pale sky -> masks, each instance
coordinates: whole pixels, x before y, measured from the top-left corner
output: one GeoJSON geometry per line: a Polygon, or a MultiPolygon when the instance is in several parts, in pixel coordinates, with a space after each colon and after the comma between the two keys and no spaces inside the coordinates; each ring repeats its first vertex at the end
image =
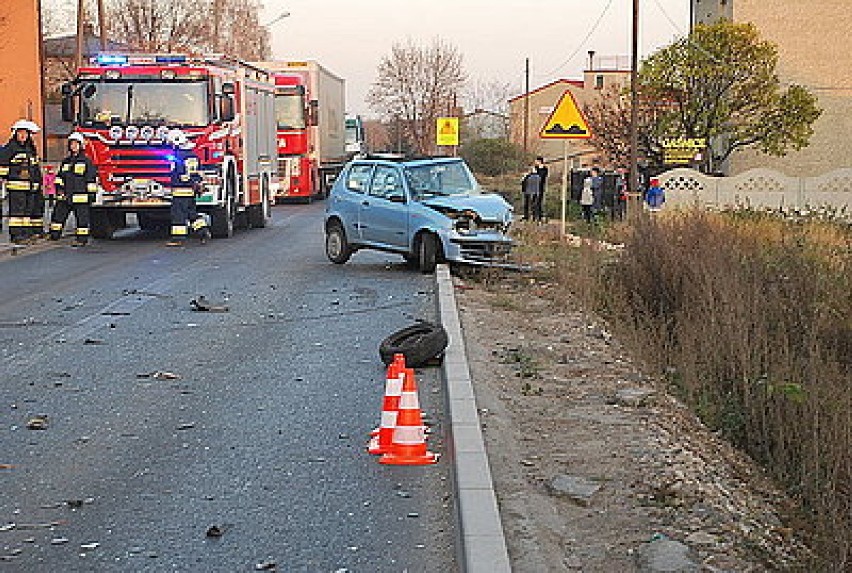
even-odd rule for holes
{"type": "MultiPolygon", "coordinates": [[[[562,77],[580,78],[588,59],[587,51],[591,49],[601,56],[629,54],[632,0],[262,0],[265,6],[261,23],[271,22],[286,11],[291,14],[271,25],[273,56],[278,59],[296,60],[315,59],[347,81],[347,111],[374,116],[364,100],[382,56],[388,54],[393,43],[411,40],[419,44],[428,44],[437,36],[457,47],[463,53],[465,69],[472,80],[498,80],[509,83],[517,89],[515,96],[523,91],[524,57],[531,59],[531,89],[562,77]]],[[[640,58],[687,32],[690,0],[640,0],[640,58]]],[[[74,0],[43,0],[43,4],[73,6],[74,0]]]]}
{"type": "MultiPolygon", "coordinates": [[[[271,21],[284,12],[291,14],[271,26],[273,54],[276,59],[316,59],[347,82],[347,111],[373,115],[364,100],[382,56],[388,54],[393,43],[409,40],[427,45],[436,35],[455,45],[463,53],[465,67],[471,79],[499,79],[510,83],[522,93],[525,56],[531,59],[531,85],[533,89],[559,77],[579,78],[588,60],[587,50],[594,49],[599,56],[630,54],[630,39],[632,0],[265,0],[264,23],[271,21]],[[599,19],[597,29],[584,41],[599,19]]],[[[689,18],[689,0],[640,0],[640,58],[687,32],[689,18]]]]}

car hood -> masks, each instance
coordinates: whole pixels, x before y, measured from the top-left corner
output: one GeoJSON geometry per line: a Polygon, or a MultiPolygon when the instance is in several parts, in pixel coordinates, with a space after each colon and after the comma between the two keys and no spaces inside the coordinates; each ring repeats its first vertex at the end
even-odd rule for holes
{"type": "Polygon", "coordinates": [[[422,204],[440,211],[454,211],[461,212],[469,210],[474,211],[485,221],[508,222],[511,218],[512,207],[504,198],[496,194],[466,194],[464,195],[442,196],[430,198],[422,201],[422,204]]]}

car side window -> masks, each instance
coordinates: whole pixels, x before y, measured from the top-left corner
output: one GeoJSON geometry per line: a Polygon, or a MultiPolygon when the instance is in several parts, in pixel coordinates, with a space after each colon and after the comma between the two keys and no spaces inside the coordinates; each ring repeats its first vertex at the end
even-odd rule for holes
{"type": "Polygon", "coordinates": [[[404,193],[400,174],[399,170],[393,167],[383,166],[376,166],[376,168],[370,188],[369,193],[372,196],[387,199],[394,197],[404,197],[404,193]]]}
{"type": "Polygon", "coordinates": [[[371,165],[356,164],[351,167],[347,175],[346,184],[346,189],[359,193],[364,193],[369,189],[370,177],[373,166],[371,165]]]}

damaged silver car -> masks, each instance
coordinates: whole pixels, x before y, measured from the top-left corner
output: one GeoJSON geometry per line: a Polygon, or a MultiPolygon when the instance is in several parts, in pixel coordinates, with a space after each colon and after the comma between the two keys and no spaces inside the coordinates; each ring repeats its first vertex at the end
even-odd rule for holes
{"type": "Polygon", "coordinates": [[[465,162],[459,158],[437,158],[410,160],[385,158],[367,158],[349,163],[337,179],[330,194],[325,216],[326,254],[333,263],[343,264],[359,249],[366,248],[398,253],[424,273],[432,273],[437,263],[442,261],[478,265],[506,265],[513,242],[507,235],[513,219],[512,206],[500,196],[482,190],[465,162]]]}

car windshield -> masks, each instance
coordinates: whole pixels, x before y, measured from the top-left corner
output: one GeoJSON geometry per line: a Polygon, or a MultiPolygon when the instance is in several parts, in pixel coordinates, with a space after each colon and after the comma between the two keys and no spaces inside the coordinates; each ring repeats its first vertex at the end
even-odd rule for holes
{"type": "Polygon", "coordinates": [[[199,80],[189,82],[98,82],[90,84],[92,88],[83,90],[80,121],[83,126],[105,126],[131,124],[139,124],[181,126],[202,126],[208,123],[207,83],[199,80]]]}
{"type": "Polygon", "coordinates": [[[479,193],[480,189],[476,181],[464,162],[460,161],[444,162],[411,166],[406,166],[405,172],[409,188],[414,199],[420,199],[432,196],[440,196],[470,194],[479,193]]]}
{"type": "Polygon", "coordinates": [[[305,113],[303,101],[303,96],[300,94],[277,94],[275,98],[275,104],[276,118],[278,129],[303,129],[306,127],[305,118],[305,113]]]}

